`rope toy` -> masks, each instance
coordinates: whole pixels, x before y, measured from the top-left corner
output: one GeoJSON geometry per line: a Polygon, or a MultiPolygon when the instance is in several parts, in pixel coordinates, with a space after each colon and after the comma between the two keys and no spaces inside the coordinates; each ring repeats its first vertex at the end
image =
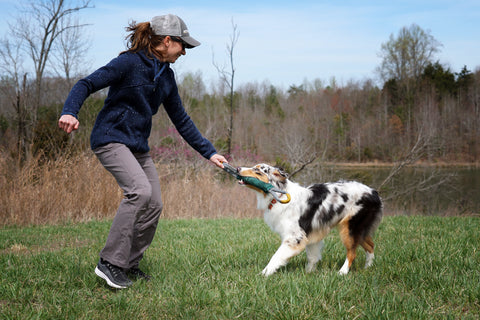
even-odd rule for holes
{"type": "Polygon", "coordinates": [[[272,184],[264,182],[256,178],[247,176],[243,176],[239,175],[236,169],[227,163],[223,163],[224,169],[226,172],[233,176],[238,180],[243,181],[244,184],[250,185],[259,189],[266,193],[270,193],[277,201],[284,204],[290,202],[291,198],[290,194],[285,191],[275,188],[272,184]],[[279,199],[276,193],[286,194],[287,198],[283,200],[279,199]]]}

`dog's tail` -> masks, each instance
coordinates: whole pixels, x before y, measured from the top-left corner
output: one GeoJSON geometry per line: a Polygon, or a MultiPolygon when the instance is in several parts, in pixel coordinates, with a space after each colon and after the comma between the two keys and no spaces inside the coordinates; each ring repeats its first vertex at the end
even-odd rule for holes
{"type": "Polygon", "coordinates": [[[376,190],[372,190],[372,193],[365,193],[362,198],[356,203],[362,207],[357,214],[353,216],[351,220],[349,225],[351,234],[358,240],[360,239],[364,239],[368,236],[372,236],[378,227],[382,219],[383,215],[383,206],[381,198],[376,190]]]}

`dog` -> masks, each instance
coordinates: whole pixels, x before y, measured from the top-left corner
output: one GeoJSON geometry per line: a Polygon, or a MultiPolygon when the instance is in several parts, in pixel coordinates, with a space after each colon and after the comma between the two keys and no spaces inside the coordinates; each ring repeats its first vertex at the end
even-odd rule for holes
{"type": "MultiPolygon", "coordinates": [[[[321,260],[325,237],[333,227],[337,226],[342,241],[347,251],[345,262],[339,271],[340,275],[347,275],[356,256],[356,250],[359,245],[363,247],[366,252],[365,269],[373,265],[374,255],[374,243],[372,239],[373,234],[380,224],[383,214],[383,206],[382,201],[377,191],[365,185],[355,181],[340,181],[333,183],[325,183],[315,184],[305,187],[289,180],[288,175],[283,169],[264,164],[258,164],[251,168],[241,167],[237,169],[240,183],[256,191],[257,195],[257,208],[264,211],[264,221],[272,230],[280,235],[282,243],[262,272],[263,276],[269,276],[288,263],[289,259],[299,254],[305,249],[307,257],[306,273],[313,272],[316,268],[317,263],[321,260]],[[292,199],[287,203],[280,203],[270,193],[266,193],[256,187],[243,183],[241,176],[256,178],[263,182],[271,184],[278,190],[286,191],[292,199]]],[[[278,194],[281,202],[286,202],[285,195],[278,194]]]]}

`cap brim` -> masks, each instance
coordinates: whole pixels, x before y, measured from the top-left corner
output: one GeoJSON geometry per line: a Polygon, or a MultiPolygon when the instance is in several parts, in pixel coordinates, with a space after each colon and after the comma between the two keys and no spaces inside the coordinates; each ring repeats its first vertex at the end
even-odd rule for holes
{"type": "Polygon", "coordinates": [[[199,46],[201,43],[193,38],[189,36],[185,36],[187,37],[181,37],[182,40],[187,44],[186,47],[186,48],[190,49],[199,46]]]}

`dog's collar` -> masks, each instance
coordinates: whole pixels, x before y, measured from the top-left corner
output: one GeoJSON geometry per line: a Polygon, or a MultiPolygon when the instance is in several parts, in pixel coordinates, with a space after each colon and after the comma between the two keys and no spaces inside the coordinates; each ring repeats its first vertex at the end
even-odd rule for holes
{"type": "Polygon", "coordinates": [[[272,199],[269,205],[268,204],[268,209],[271,210],[274,204],[277,203],[276,199],[272,199]]]}

